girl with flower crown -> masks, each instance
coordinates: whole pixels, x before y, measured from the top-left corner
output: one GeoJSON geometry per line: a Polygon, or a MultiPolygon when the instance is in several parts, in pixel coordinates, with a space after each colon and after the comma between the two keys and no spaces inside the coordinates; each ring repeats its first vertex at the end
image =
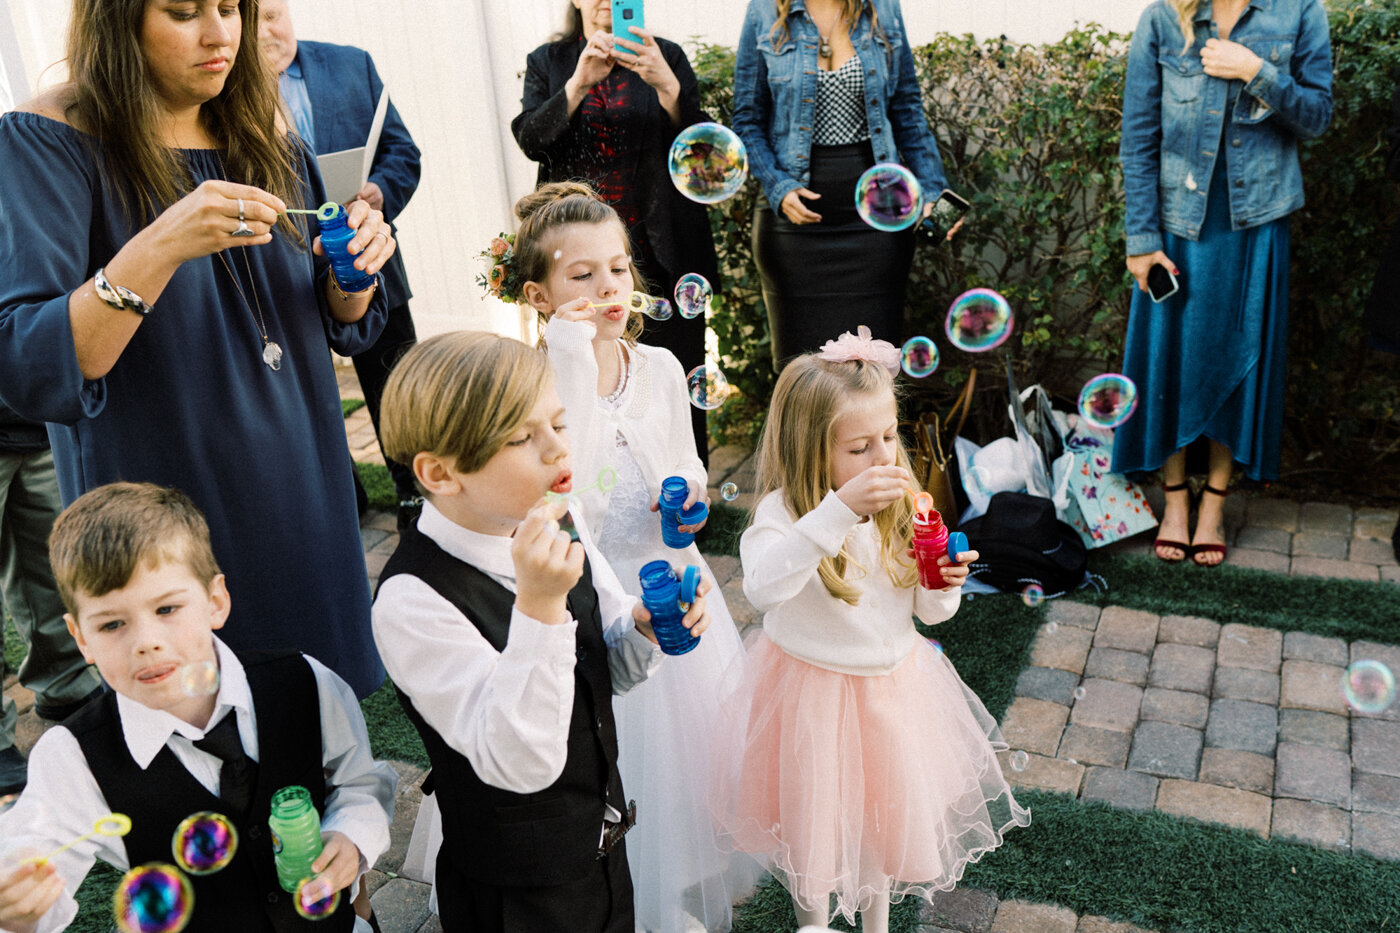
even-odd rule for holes
{"type": "Polygon", "coordinates": [[[940,558],[945,586],[937,590],[920,587],[911,551],[912,473],[898,434],[893,374],[899,367],[899,350],[862,328],[788,363],[777,381],[759,453],[759,503],[740,543],[745,595],[764,615],[763,633],[750,647],[746,679],[721,705],[740,767],[739,780],[716,783],[715,817],[735,849],[768,858],[791,893],[800,925],[827,926],[830,898],[849,922],[860,910],[864,933],[887,933],[890,902],[954,888],[968,862],[1000,844],[1005,829],[1029,824],[1029,813],[1014,801],[993,751],[1004,747],[994,720],[940,651],[918,635],[912,617],[933,625],[953,616],[974,550],[940,558]]]}
{"type": "MultiPolygon", "coordinates": [[[[679,553],[663,544],[657,502],[662,480],[678,474],[688,482],[687,508],[705,496],[706,474],[689,429],[689,392],[682,367],[670,350],[637,342],[641,318],[626,300],[642,283],[633,266],[629,236],[617,213],[588,186],[575,182],[546,184],[516,204],[519,221],[508,276],[544,324],[544,340],[565,408],[574,466],[575,505],[597,534],[598,546],[630,592],[640,595],[639,568],[658,557],[709,568],[693,543],[679,553]],[[616,484],[592,482],[606,472],[616,484]]],[[[699,924],[711,932],[730,929],[732,903],[745,894],[759,873],[757,864],[744,856],[727,857],[718,846],[707,804],[706,780],[715,770],[712,709],[728,671],[737,677],[743,665],[743,644],[718,590],[710,594],[712,624],[697,646],[626,696],[615,698],[622,778],[638,805],[638,824],[627,836],[638,928],[659,933],[683,933],[699,924]]],[[[697,532],[703,523],[679,529],[697,532]]]]}

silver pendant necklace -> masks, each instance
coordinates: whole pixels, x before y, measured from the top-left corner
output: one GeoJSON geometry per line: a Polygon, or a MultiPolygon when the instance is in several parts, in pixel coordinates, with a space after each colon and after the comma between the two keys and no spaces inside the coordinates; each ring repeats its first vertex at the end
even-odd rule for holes
{"type": "Polygon", "coordinates": [[[829,59],[832,57],[832,49],[828,37],[819,33],[820,44],[819,45],[819,56],[829,59]]]}
{"type": "MultiPolygon", "coordinates": [[[[241,300],[248,311],[255,318],[263,343],[262,360],[272,371],[280,370],[284,351],[277,342],[269,339],[269,334],[253,280],[250,266],[245,251],[242,257],[257,307],[256,311],[249,303],[232,266],[224,255],[224,250],[216,253],[233,282],[241,300]]],[[[239,249],[246,250],[246,246],[239,249]]]]}

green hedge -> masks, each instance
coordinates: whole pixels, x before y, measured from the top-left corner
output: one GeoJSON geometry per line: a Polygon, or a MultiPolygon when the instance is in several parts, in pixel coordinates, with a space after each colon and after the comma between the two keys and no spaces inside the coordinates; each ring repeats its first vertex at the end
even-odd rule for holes
{"type": "MultiPolygon", "coordinates": [[[[1123,260],[1123,196],[1117,154],[1127,37],[1089,24],[1048,45],[1025,45],[944,34],[914,51],[925,104],[953,188],[973,200],[968,223],[951,244],[919,247],[909,285],[907,314],[912,333],[939,334],[949,300],[969,287],[992,286],[1008,297],[1017,313],[1017,333],[1000,349],[971,360],[938,337],[944,363],[936,376],[910,385],[914,410],[948,405],[974,362],[984,369],[970,433],[985,438],[1006,434],[1004,359],[1010,357],[1022,385],[1041,381],[1067,410],[1087,375],[1119,367],[1131,285],[1123,260]]],[[[1400,68],[1400,10],[1394,2],[1330,1],[1335,66],[1335,117],[1327,135],[1302,147],[1308,206],[1293,222],[1292,344],[1289,367],[1286,446],[1317,452],[1325,465],[1343,466],[1376,459],[1400,440],[1400,380],[1394,379],[1394,358],[1367,350],[1359,315],[1398,203],[1396,188],[1384,180],[1382,135],[1400,68]]],[[[712,325],[729,381],[744,394],[718,412],[713,427],[730,438],[756,437],[773,381],[764,311],[749,236],[756,184],[752,179],[739,195],[710,210],[722,273],[712,325]]],[[[733,50],[700,44],[691,50],[706,108],[717,121],[731,122],[733,50]]]]}

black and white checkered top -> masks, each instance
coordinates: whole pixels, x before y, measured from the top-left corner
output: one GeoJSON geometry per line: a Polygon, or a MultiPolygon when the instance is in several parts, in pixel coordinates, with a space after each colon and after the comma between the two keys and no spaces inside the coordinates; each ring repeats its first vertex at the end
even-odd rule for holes
{"type": "Polygon", "coordinates": [[[818,82],[815,109],[813,144],[827,146],[844,145],[868,140],[870,136],[864,105],[865,87],[860,56],[854,55],[839,68],[831,71],[818,69],[818,82]]]}

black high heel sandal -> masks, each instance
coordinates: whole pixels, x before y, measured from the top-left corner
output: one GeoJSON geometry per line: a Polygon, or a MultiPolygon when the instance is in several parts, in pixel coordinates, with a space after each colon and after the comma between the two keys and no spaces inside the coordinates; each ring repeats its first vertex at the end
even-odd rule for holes
{"type": "MultiPolygon", "coordinates": [[[[1189,543],[1166,539],[1158,537],[1153,542],[1154,554],[1158,559],[1168,563],[1182,562],[1188,555],[1192,554],[1192,548],[1189,543]],[[1176,549],[1182,552],[1182,557],[1164,557],[1156,550],[1163,547],[1176,549]]],[[[1189,482],[1185,481],[1177,484],[1163,486],[1162,490],[1164,494],[1186,490],[1188,498],[1188,522],[1192,497],[1189,482]]]]}

